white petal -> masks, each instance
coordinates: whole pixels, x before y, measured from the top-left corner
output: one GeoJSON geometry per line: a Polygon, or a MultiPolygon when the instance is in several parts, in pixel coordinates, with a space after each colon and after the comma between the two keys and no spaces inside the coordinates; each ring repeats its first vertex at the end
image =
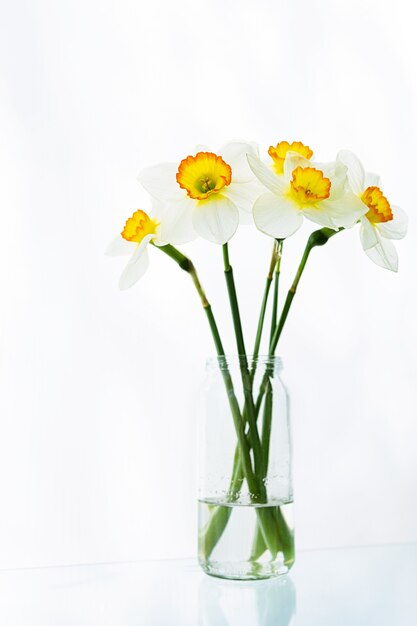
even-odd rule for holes
{"type": "Polygon", "coordinates": [[[298,209],[292,201],[282,196],[278,196],[273,193],[269,192],[262,195],[256,202],[253,209],[253,214],[256,227],[266,234],[276,238],[285,238],[291,235],[299,229],[303,220],[302,212],[298,209]]]}
{"type": "Polygon", "coordinates": [[[367,172],[365,173],[364,188],[363,190],[371,186],[376,186],[380,188],[381,188],[381,178],[377,175],[373,173],[367,172]]]}
{"type": "Polygon", "coordinates": [[[332,200],[332,196],[327,200],[323,200],[316,205],[313,209],[303,208],[304,215],[313,221],[323,226],[327,226],[331,228],[350,228],[367,212],[367,208],[356,195],[350,192],[346,192],[336,200],[332,200]]]}
{"type": "Polygon", "coordinates": [[[214,243],[223,244],[230,240],[237,228],[239,223],[239,213],[237,207],[227,198],[216,192],[210,197],[197,203],[193,209],[192,218],[194,227],[197,233],[205,239],[214,243]]]}
{"type": "Polygon", "coordinates": [[[135,251],[121,275],[119,282],[119,288],[122,290],[126,290],[135,284],[145,273],[149,265],[149,258],[147,248],[149,242],[155,235],[148,235],[140,242],[135,251]]]}
{"type": "Polygon", "coordinates": [[[137,179],[152,197],[162,200],[178,200],[182,198],[186,192],[182,190],[176,180],[176,175],[179,164],[171,163],[165,163],[149,167],[143,170],[138,174],[137,179]]]}
{"type": "Polygon", "coordinates": [[[381,235],[386,238],[391,239],[402,239],[406,235],[408,227],[408,217],[406,213],[400,207],[392,206],[391,207],[393,214],[393,220],[383,223],[378,224],[378,230],[381,235]]]}
{"type": "Polygon", "coordinates": [[[259,157],[259,152],[257,144],[252,142],[240,142],[230,142],[222,146],[219,150],[217,154],[221,156],[231,167],[232,171],[232,182],[250,182],[254,177],[247,160],[246,155],[251,154],[254,158],[259,157]]]}
{"type": "Polygon", "coordinates": [[[271,191],[280,195],[283,193],[288,184],[283,178],[285,177],[275,174],[271,168],[270,168],[258,158],[248,153],[247,157],[250,167],[257,178],[271,191]]]}
{"type": "Polygon", "coordinates": [[[380,239],[378,233],[376,229],[368,219],[364,215],[361,219],[360,237],[362,246],[365,251],[373,247],[378,244],[380,239]]]}
{"type": "Polygon", "coordinates": [[[309,208],[303,207],[301,211],[304,216],[315,223],[321,226],[331,228],[338,231],[339,226],[334,219],[334,211],[324,208],[321,204],[316,206],[312,206],[309,208]]]}
{"type": "Polygon", "coordinates": [[[356,155],[352,152],[348,150],[340,150],[337,156],[337,160],[347,167],[347,175],[349,184],[352,191],[357,195],[361,195],[365,188],[365,172],[362,164],[356,155]]]}
{"type": "Polygon", "coordinates": [[[326,177],[331,180],[330,200],[337,200],[343,198],[348,191],[350,196],[354,196],[347,187],[347,167],[340,162],[336,161],[323,164],[319,164],[318,169],[321,169],[326,177]]]}
{"type": "Polygon", "coordinates": [[[292,172],[298,167],[306,168],[307,167],[316,167],[318,168],[317,164],[312,163],[311,161],[300,154],[296,152],[292,151],[288,151],[285,157],[284,164],[284,178],[289,182],[292,178],[292,172]]]}
{"type": "Polygon", "coordinates": [[[131,255],[134,251],[137,245],[133,242],[128,241],[124,239],[120,234],[112,240],[105,250],[105,254],[109,256],[127,256],[131,255]]]}
{"type": "Polygon", "coordinates": [[[187,196],[178,202],[170,202],[154,201],[153,217],[159,222],[158,235],[158,241],[177,245],[189,242],[197,237],[192,221],[192,212],[196,202],[187,196]]]}
{"type": "Polygon", "coordinates": [[[398,256],[393,243],[389,240],[380,238],[379,243],[370,249],[365,250],[365,252],[370,259],[376,264],[382,267],[390,270],[396,272],[398,271],[398,256]]]}
{"type": "Polygon", "coordinates": [[[228,198],[240,209],[251,214],[254,203],[265,191],[264,186],[256,179],[251,182],[243,183],[233,183],[233,182],[222,190],[222,195],[228,198]]]}

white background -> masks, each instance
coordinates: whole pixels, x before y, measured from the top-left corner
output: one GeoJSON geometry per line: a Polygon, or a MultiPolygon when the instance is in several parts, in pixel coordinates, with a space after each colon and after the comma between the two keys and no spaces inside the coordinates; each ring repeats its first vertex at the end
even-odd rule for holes
{"type": "MultiPolygon", "coordinates": [[[[213,352],[206,322],[189,279],[167,257],[153,250],[150,271],[134,289],[120,294],[116,285],[125,260],[104,258],[103,250],[135,209],[150,207],[135,175],[145,165],[187,157],[198,142],[215,147],[230,139],[258,140],[263,150],[282,139],[308,142],[320,160],[331,160],[341,147],[355,150],[370,170],[382,174],[386,196],[410,213],[410,236],[398,245],[401,271],[396,275],[373,265],[361,250],[357,231],[345,232],[311,255],[281,345],[294,417],[297,546],[303,548],[417,540],[417,396],[416,203],[416,44],[412,2],[381,3],[377,0],[324,1],[165,0],[2,1],[0,21],[0,199],[1,345],[0,378],[0,567],[10,567],[184,556],[195,554],[195,458],[199,389],[203,379],[205,357],[213,352]]],[[[268,239],[244,227],[230,245],[248,340],[252,343],[270,250],[268,239]]],[[[220,247],[200,241],[187,246],[213,303],[229,352],[235,351],[227,309],[220,247]]],[[[282,283],[288,287],[308,233],[308,226],[286,243],[282,283]]]]}

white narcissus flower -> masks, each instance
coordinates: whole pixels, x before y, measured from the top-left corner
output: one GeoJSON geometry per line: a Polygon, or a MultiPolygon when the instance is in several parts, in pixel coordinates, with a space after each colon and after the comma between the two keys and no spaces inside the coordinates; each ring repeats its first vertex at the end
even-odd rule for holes
{"type": "Polygon", "coordinates": [[[356,196],[346,187],[346,167],[340,163],[312,164],[309,160],[313,152],[301,142],[292,143],[281,142],[275,149],[271,147],[269,153],[275,161],[270,168],[258,158],[248,153],[248,161],[253,172],[269,191],[258,198],[254,205],[253,212],[254,221],[258,229],[271,236],[282,239],[291,235],[299,229],[305,217],[318,224],[336,230],[342,227],[351,227],[365,212],[365,208],[356,196]]]}
{"type": "Polygon", "coordinates": [[[119,281],[119,286],[121,290],[125,290],[131,287],[141,278],[148,268],[149,263],[149,259],[147,247],[150,242],[160,246],[166,243],[161,238],[161,225],[155,215],[151,218],[145,211],[137,210],[133,214],[126,222],[125,226],[121,234],[115,239],[110,244],[106,250],[106,254],[110,256],[130,256],[130,260],[123,271],[119,281]]]}
{"type": "Polygon", "coordinates": [[[360,235],[362,246],[368,257],[375,263],[380,266],[394,271],[398,271],[398,257],[395,247],[390,240],[403,238],[407,234],[408,219],[406,214],[401,208],[391,205],[381,190],[379,177],[374,174],[366,173],[362,164],[355,154],[347,150],[341,150],[337,156],[337,160],[348,168],[347,174],[350,187],[363,204],[365,208],[365,213],[360,219],[361,224],[360,235]]]}
{"type": "Polygon", "coordinates": [[[257,147],[254,143],[234,142],[225,145],[216,153],[204,150],[199,151],[193,156],[188,156],[179,163],[167,163],[144,169],[138,174],[138,179],[151,196],[164,225],[164,240],[172,244],[180,244],[192,240],[198,235],[214,243],[225,244],[234,234],[240,221],[246,222],[250,216],[254,200],[262,193],[262,189],[249,168],[246,158],[247,153],[257,155],[257,147]]]}

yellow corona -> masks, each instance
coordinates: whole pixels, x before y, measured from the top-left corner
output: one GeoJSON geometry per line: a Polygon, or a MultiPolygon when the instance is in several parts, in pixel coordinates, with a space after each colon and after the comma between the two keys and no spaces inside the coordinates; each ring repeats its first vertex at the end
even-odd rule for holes
{"type": "Polygon", "coordinates": [[[393,214],[389,202],[379,187],[374,186],[370,186],[361,194],[361,199],[368,208],[369,209],[365,216],[370,222],[374,224],[387,222],[393,220],[393,214]]]}
{"type": "Polygon", "coordinates": [[[231,167],[222,158],[222,157],[210,152],[200,152],[193,156],[189,156],[181,161],[177,172],[176,179],[180,187],[186,191],[188,196],[193,199],[202,200],[206,199],[211,195],[217,193],[231,183],[232,173],[231,167]]]}
{"type": "Polygon", "coordinates": [[[141,210],[137,210],[133,214],[126,222],[125,226],[121,234],[124,239],[131,242],[140,243],[146,235],[157,234],[158,223],[150,218],[147,213],[141,210]]]}
{"type": "Polygon", "coordinates": [[[325,177],[322,171],[311,167],[303,168],[299,166],[292,172],[292,179],[290,183],[290,192],[291,198],[301,206],[312,205],[321,200],[327,199],[330,195],[331,181],[325,177]]]}

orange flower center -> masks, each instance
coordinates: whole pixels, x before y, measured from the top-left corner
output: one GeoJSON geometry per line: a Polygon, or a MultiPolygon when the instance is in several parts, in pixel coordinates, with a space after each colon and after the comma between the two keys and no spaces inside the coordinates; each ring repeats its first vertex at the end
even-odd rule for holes
{"type": "Polygon", "coordinates": [[[232,175],[231,167],[222,158],[222,157],[210,152],[200,152],[193,156],[189,156],[181,161],[176,177],[176,179],[181,188],[186,190],[189,197],[195,199],[202,200],[207,198],[211,195],[218,192],[226,186],[230,184],[232,175]]]}
{"type": "Polygon", "coordinates": [[[368,208],[369,209],[365,216],[373,224],[386,222],[393,219],[393,214],[389,203],[387,199],[383,194],[379,187],[371,186],[365,190],[361,196],[361,199],[368,208]]]}
{"type": "Polygon", "coordinates": [[[282,141],[277,144],[276,147],[270,146],[268,152],[274,162],[274,168],[277,174],[282,175],[284,171],[284,163],[286,155],[289,151],[296,152],[307,159],[311,158],[314,152],[309,147],[298,141],[290,143],[286,141],[282,141]]]}

